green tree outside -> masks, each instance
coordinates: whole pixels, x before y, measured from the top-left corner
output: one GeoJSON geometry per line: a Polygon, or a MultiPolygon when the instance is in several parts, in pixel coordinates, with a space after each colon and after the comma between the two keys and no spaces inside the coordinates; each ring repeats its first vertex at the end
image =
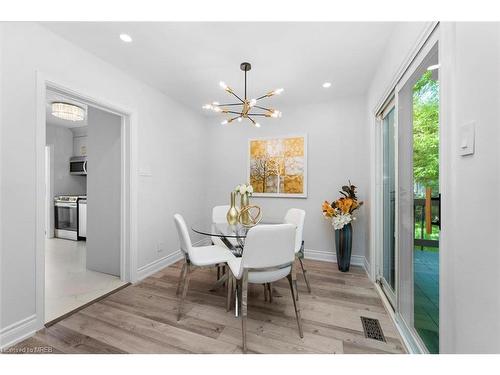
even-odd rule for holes
{"type": "Polygon", "coordinates": [[[433,195],[437,195],[439,190],[439,85],[438,81],[432,79],[432,71],[426,71],[413,88],[413,145],[414,179],[416,186],[415,193],[422,197],[423,188],[428,187],[432,187],[433,195]]]}

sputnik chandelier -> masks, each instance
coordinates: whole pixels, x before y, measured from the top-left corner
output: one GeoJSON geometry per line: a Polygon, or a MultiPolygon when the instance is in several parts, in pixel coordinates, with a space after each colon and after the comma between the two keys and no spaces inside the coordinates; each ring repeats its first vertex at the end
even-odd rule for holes
{"type": "Polygon", "coordinates": [[[244,98],[243,99],[234,92],[231,88],[221,81],[219,84],[224,90],[238,99],[238,102],[232,103],[221,104],[218,102],[212,102],[212,104],[207,104],[203,106],[203,109],[212,110],[218,113],[227,114],[229,117],[221,122],[222,125],[231,123],[236,120],[240,122],[245,118],[249,120],[255,127],[261,127],[254,117],[267,117],[276,118],[281,117],[282,113],[278,110],[257,105],[258,101],[272,96],[281,94],[285,89],[281,88],[269,92],[257,98],[247,99],[247,72],[251,70],[251,64],[247,62],[240,63],[240,68],[243,72],[244,70],[245,80],[244,98]],[[241,109],[237,107],[241,105],[241,109]]]}

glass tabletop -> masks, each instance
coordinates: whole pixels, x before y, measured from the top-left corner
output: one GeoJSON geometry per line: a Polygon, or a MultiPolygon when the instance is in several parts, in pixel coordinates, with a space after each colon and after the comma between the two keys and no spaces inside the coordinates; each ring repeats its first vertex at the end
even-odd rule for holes
{"type": "MultiPolygon", "coordinates": [[[[250,228],[239,224],[232,225],[227,223],[214,223],[209,220],[204,221],[199,221],[193,224],[191,228],[194,232],[204,235],[216,237],[243,239],[246,238],[248,232],[250,228]]],[[[263,220],[257,225],[274,224],[279,224],[283,221],[274,220],[263,220]]]]}

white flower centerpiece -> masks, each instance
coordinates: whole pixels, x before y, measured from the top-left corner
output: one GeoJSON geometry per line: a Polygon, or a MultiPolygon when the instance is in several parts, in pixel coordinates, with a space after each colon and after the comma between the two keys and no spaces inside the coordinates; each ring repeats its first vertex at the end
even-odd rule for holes
{"type": "Polygon", "coordinates": [[[239,221],[244,225],[249,225],[256,220],[252,220],[249,210],[250,204],[250,197],[253,193],[253,188],[251,184],[240,184],[235,187],[235,192],[240,194],[241,198],[240,203],[240,217],[239,221]]]}
{"type": "Polygon", "coordinates": [[[235,187],[235,192],[238,193],[243,196],[243,195],[248,194],[250,197],[253,193],[253,189],[252,185],[248,184],[240,184],[235,187]]]}
{"type": "Polygon", "coordinates": [[[335,213],[333,217],[331,219],[332,226],[333,226],[335,230],[339,230],[343,228],[344,228],[344,226],[357,219],[351,214],[349,213],[343,213],[338,209],[334,209],[335,213]]]}

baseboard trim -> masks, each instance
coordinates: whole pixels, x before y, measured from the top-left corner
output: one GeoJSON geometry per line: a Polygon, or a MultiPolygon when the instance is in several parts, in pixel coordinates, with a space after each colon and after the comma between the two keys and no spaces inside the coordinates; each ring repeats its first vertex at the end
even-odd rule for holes
{"type": "MultiPolygon", "coordinates": [[[[182,259],[183,257],[182,251],[179,249],[170,254],[166,256],[156,260],[146,265],[139,267],[137,271],[137,277],[133,284],[134,284],[171,265],[182,259]]],[[[204,238],[200,240],[193,243],[192,246],[202,246],[209,245],[210,241],[204,238]]]]}
{"type": "Polygon", "coordinates": [[[182,259],[183,256],[181,250],[178,250],[168,255],[139,268],[138,267],[137,274],[137,278],[134,283],[136,283],[169,266],[182,259]]]}
{"type": "MultiPolygon", "coordinates": [[[[307,259],[336,263],[337,261],[336,257],[336,253],[331,251],[327,251],[308,249],[304,249],[304,257],[307,259]]],[[[351,264],[356,266],[360,266],[364,268],[367,273],[368,269],[366,267],[367,262],[365,256],[355,255],[351,255],[351,264]]]]}
{"type": "Polygon", "coordinates": [[[362,257],[364,258],[364,265],[363,265],[368,276],[371,281],[374,282],[373,275],[372,277],[371,270],[371,266],[366,257],[362,257]]]}
{"type": "Polygon", "coordinates": [[[38,324],[36,314],[33,315],[12,324],[4,328],[0,332],[0,352],[3,351],[9,347],[34,335],[38,329],[37,322],[38,324]]]}

